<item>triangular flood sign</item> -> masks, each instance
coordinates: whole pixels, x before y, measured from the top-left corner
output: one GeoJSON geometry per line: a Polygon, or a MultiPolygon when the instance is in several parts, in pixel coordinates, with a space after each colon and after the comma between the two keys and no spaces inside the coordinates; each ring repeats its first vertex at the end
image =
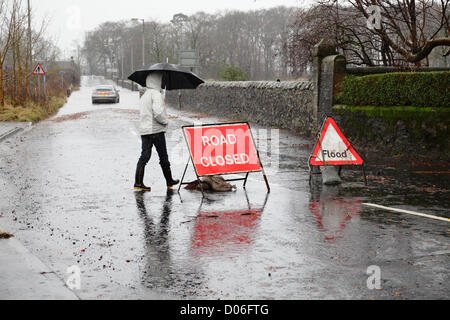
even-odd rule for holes
{"type": "Polygon", "coordinates": [[[310,164],[314,166],[335,165],[337,166],[342,165],[363,165],[363,160],[357,152],[356,152],[335,122],[333,118],[328,117],[321,131],[320,139],[317,143],[311,157],[310,164]]]}
{"type": "Polygon", "coordinates": [[[35,75],[46,75],[46,73],[41,64],[39,62],[34,69],[32,74],[35,75]]]}

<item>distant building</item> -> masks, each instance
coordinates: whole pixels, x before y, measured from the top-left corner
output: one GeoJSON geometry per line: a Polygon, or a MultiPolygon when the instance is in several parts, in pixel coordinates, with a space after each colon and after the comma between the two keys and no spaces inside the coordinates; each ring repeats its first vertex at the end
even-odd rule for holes
{"type": "Polygon", "coordinates": [[[65,60],[67,61],[60,60],[62,61],[57,61],[49,62],[49,67],[53,69],[58,69],[61,71],[68,71],[79,72],[79,68],[75,62],[73,61],[75,60],[65,60]]]}

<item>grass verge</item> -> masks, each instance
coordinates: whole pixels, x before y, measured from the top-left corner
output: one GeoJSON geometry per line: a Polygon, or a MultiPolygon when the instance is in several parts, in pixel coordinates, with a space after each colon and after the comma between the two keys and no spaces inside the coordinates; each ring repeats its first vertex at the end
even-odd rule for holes
{"type": "Polygon", "coordinates": [[[63,96],[52,96],[48,98],[46,103],[42,105],[32,102],[28,102],[23,105],[16,106],[6,103],[2,108],[0,105],[0,122],[30,122],[35,123],[44,120],[53,115],[67,102],[67,98],[63,96]]]}

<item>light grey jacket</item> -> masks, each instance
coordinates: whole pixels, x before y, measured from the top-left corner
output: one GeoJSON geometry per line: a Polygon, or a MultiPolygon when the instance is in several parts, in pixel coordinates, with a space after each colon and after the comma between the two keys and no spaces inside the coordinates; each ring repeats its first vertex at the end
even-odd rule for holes
{"type": "Polygon", "coordinates": [[[163,99],[161,86],[162,80],[162,74],[158,73],[151,73],[146,80],[147,91],[143,95],[140,100],[140,125],[139,127],[140,135],[148,135],[166,132],[168,125],[168,120],[166,107],[163,99]]]}

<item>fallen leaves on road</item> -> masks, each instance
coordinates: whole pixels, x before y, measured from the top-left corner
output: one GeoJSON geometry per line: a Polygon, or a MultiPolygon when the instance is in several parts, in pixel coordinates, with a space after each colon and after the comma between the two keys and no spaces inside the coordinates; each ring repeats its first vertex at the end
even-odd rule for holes
{"type": "Polygon", "coordinates": [[[404,292],[400,290],[395,292],[395,296],[401,296],[403,293],[404,292]]]}
{"type": "Polygon", "coordinates": [[[120,113],[133,114],[139,114],[140,112],[139,110],[135,109],[114,109],[114,112],[120,113]]]}
{"type": "Polygon", "coordinates": [[[432,167],[433,165],[433,164],[427,161],[421,160],[414,160],[416,161],[412,161],[412,167],[432,167]]]}
{"type": "Polygon", "coordinates": [[[294,148],[313,148],[314,146],[313,144],[305,143],[303,144],[292,144],[291,147],[294,148]]]}
{"type": "Polygon", "coordinates": [[[377,176],[369,175],[368,174],[367,179],[375,182],[385,182],[389,181],[389,179],[383,176],[377,176]]]}
{"type": "Polygon", "coordinates": [[[190,118],[199,119],[212,117],[208,114],[197,114],[189,116],[190,118]]]}
{"type": "Polygon", "coordinates": [[[0,239],[8,239],[12,237],[13,237],[15,236],[11,234],[6,232],[0,232],[0,239]]]}
{"type": "Polygon", "coordinates": [[[76,120],[84,118],[90,113],[86,112],[81,112],[83,113],[78,113],[70,115],[64,116],[59,117],[54,119],[48,120],[46,121],[58,123],[66,121],[76,120]]]}
{"type": "Polygon", "coordinates": [[[415,171],[412,173],[417,174],[450,174],[450,171],[415,171]]]}

